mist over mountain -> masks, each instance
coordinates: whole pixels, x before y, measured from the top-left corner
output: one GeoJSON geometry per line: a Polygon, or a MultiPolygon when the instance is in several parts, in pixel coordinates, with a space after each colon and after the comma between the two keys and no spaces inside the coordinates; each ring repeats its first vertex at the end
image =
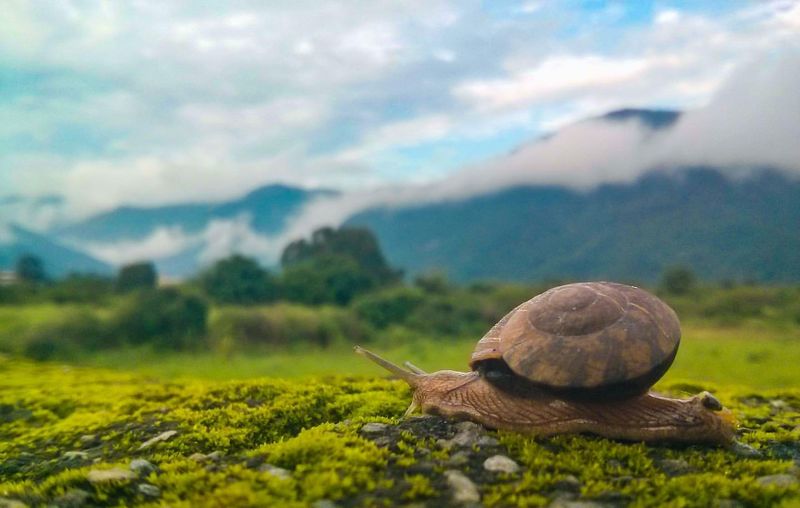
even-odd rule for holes
{"type": "Polygon", "coordinates": [[[47,275],[51,277],[60,278],[72,273],[112,274],[113,270],[112,266],[96,259],[85,253],[62,244],[46,236],[15,225],[5,227],[0,238],[0,270],[13,270],[18,259],[22,256],[31,254],[39,257],[42,261],[47,275]]]}
{"type": "Polygon", "coordinates": [[[800,182],[764,168],[743,179],[729,179],[713,168],[694,167],[666,173],[649,173],[632,184],[604,184],[586,193],[558,186],[518,186],[491,194],[461,200],[396,208],[377,208],[357,214],[347,224],[367,227],[375,231],[390,261],[414,274],[438,269],[456,280],[497,279],[520,281],[564,278],[573,279],[605,279],[653,282],[665,268],[677,265],[690,266],[703,279],[756,280],[773,282],[800,281],[800,182]]]}
{"type": "Polygon", "coordinates": [[[254,230],[267,235],[279,232],[283,227],[288,217],[295,212],[308,200],[314,197],[335,195],[332,191],[320,190],[308,190],[282,185],[268,185],[254,190],[242,197],[231,201],[218,203],[196,203],[149,207],[137,207],[125,206],[93,216],[79,222],[51,230],[50,233],[62,238],[94,242],[112,242],[122,240],[142,240],[153,234],[158,228],[178,228],[185,234],[199,233],[213,221],[232,219],[246,214],[252,218],[251,225],[254,230]]]}
{"type": "MultiPolygon", "coordinates": [[[[777,282],[800,280],[800,182],[795,159],[782,143],[782,153],[762,164],[746,162],[727,164],[719,146],[703,151],[701,139],[676,149],[676,143],[699,125],[709,125],[704,112],[632,109],[619,110],[572,124],[548,136],[521,145],[518,149],[430,184],[397,186],[345,193],[273,185],[262,187],[229,202],[180,204],[155,207],[123,207],[51,229],[46,235],[71,249],[114,266],[143,259],[153,260],[162,275],[187,278],[214,261],[236,252],[254,257],[269,267],[276,264],[283,246],[321,226],[345,224],[368,227],[375,231],[390,262],[412,274],[439,269],[460,282],[479,279],[536,280],[557,278],[622,280],[652,282],[669,266],[686,265],[704,278],[777,282]],[[713,160],[714,164],[680,164],[694,150],[696,160],[713,160]]],[[[0,252],[8,261],[12,255],[7,243],[0,252]]]]}

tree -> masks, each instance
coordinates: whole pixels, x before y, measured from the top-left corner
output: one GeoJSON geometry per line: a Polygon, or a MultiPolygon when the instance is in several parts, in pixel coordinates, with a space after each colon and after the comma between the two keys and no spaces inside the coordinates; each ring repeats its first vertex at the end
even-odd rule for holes
{"type": "Polygon", "coordinates": [[[200,285],[208,296],[221,303],[240,304],[249,304],[273,301],[278,297],[277,281],[273,275],[261,267],[255,259],[236,254],[225,259],[219,260],[200,277],[200,285]]]}
{"type": "Polygon", "coordinates": [[[298,263],[314,259],[319,257],[332,255],[352,259],[363,272],[373,279],[377,286],[397,282],[400,278],[403,272],[391,268],[388,264],[373,233],[366,228],[343,227],[337,230],[326,226],[313,232],[310,241],[302,239],[290,243],[284,250],[281,257],[281,265],[286,268],[298,263]]]}
{"type": "Polygon", "coordinates": [[[116,287],[117,291],[122,292],[128,292],[139,289],[152,289],[156,287],[157,283],[157,273],[153,262],[139,262],[122,266],[117,274],[116,287]]]}
{"type": "Polygon", "coordinates": [[[665,270],[662,276],[660,286],[661,290],[668,294],[675,295],[683,295],[687,294],[693,290],[696,284],[696,278],[693,272],[688,267],[682,266],[675,266],[665,270]]]}
{"type": "Polygon", "coordinates": [[[17,261],[15,268],[16,277],[21,281],[36,284],[45,282],[47,278],[42,260],[37,256],[30,254],[23,254],[17,261]]]}
{"type": "Polygon", "coordinates": [[[163,288],[165,289],[145,290],[136,294],[117,311],[114,321],[118,335],[133,344],[143,344],[148,343],[162,349],[185,349],[204,340],[207,328],[208,304],[198,296],[184,294],[175,288],[163,288]]]}
{"type": "Polygon", "coordinates": [[[341,305],[346,305],[356,296],[375,287],[373,279],[361,269],[352,258],[338,255],[328,254],[292,264],[286,268],[282,275],[282,286],[284,294],[287,300],[308,304],[316,305],[326,303],[333,303],[341,305]]]}

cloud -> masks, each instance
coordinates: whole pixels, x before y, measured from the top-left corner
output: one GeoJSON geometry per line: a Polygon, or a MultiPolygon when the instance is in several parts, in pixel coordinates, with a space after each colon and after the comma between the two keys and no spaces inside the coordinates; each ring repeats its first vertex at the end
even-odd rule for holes
{"type": "Polygon", "coordinates": [[[797,114],[800,108],[800,53],[791,51],[755,60],[734,73],[707,106],[683,113],[672,127],[656,131],[634,119],[615,121],[597,118],[569,125],[551,136],[525,144],[512,153],[466,168],[447,178],[423,185],[391,186],[322,199],[309,204],[276,241],[279,245],[303,236],[324,225],[338,226],[357,212],[376,207],[404,207],[446,200],[457,200],[495,192],[516,185],[557,185],[584,191],[604,183],[626,183],[634,181],[648,171],[668,171],[685,166],[706,165],[717,167],[731,177],[739,177],[768,166],[784,171],[787,175],[800,178],[800,151],[796,142],[800,137],[800,124],[797,114]]]}
{"type": "Polygon", "coordinates": [[[187,234],[179,227],[159,227],[144,239],[133,241],[120,241],[112,243],[95,242],[75,244],[75,246],[81,248],[95,257],[110,264],[117,266],[144,260],[153,260],[167,258],[199,244],[200,236],[187,234]]]}
{"type": "Polygon", "coordinates": [[[511,145],[492,141],[532,137],[620,106],[702,107],[733,68],[750,58],[797,46],[799,40],[797,3],[780,1],[719,8],[687,3],[678,10],[665,8],[648,19],[626,22],[626,5],[603,10],[583,3],[524,2],[517,6],[448,0],[297,2],[105,2],[97,0],[55,3],[33,0],[5,5],[0,30],[0,67],[5,77],[0,114],[0,189],[30,195],[58,192],[66,195],[72,217],[127,204],[142,205],[225,199],[271,181],[356,190],[401,183],[425,182],[457,170],[464,160],[473,166],[511,145]]]}

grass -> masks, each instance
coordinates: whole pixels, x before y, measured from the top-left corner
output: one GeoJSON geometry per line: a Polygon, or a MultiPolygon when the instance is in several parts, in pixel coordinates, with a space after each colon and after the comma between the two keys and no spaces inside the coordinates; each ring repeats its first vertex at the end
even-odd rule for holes
{"type": "MultiPolygon", "coordinates": [[[[445,471],[456,467],[479,484],[485,506],[546,506],[570,477],[581,499],[620,502],[633,506],[713,506],[725,499],[747,506],[793,505],[800,495],[800,482],[769,484],[763,477],[793,478],[800,474],[791,459],[800,456],[800,390],[761,391],[721,389],[718,396],[742,422],[741,440],[760,451],[760,456],[741,456],[731,450],[699,446],[677,447],[624,443],[588,436],[561,436],[546,440],[513,433],[497,433],[498,444],[488,452],[477,446],[468,451],[478,459],[460,466],[449,465],[455,451],[439,445],[429,428],[414,432],[413,419],[397,426],[394,444],[380,446],[359,431],[365,421],[396,424],[409,400],[408,388],[398,381],[336,377],[298,381],[271,379],[221,382],[204,380],[161,381],[140,375],[0,358],[0,506],[13,499],[31,506],[103,505],[126,506],[308,506],[323,498],[344,506],[393,506],[399,501],[437,506],[449,505],[445,471]],[[505,453],[523,467],[518,475],[488,475],[481,466],[485,455],[505,453]],[[128,472],[132,459],[145,459],[154,467],[135,475],[128,472]],[[107,470],[118,479],[97,480],[98,472],[107,470]],[[285,477],[272,474],[267,464],[287,470],[285,477]]],[[[685,388],[665,383],[667,391],[685,388]]]]}
{"type": "MultiPolygon", "coordinates": [[[[688,379],[700,382],[762,389],[800,387],[800,352],[800,328],[778,329],[754,325],[727,328],[700,323],[684,324],[684,336],[676,361],[665,377],[666,383],[688,379]]],[[[108,351],[85,356],[78,361],[83,365],[131,371],[168,379],[195,377],[218,380],[260,377],[298,378],[322,375],[384,375],[380,370],[353,353],[351,344],[338,344],[325,349],[311,347],[224,355],[212,352],[192,353],[161,353],[145,349],[108,351]]],[[[398,345],[366,345],[396,362],[409,360],[426,370],[452,369],[465,370],[476,339],[471,338],[444,342],[417,341],[398,345]]]]}

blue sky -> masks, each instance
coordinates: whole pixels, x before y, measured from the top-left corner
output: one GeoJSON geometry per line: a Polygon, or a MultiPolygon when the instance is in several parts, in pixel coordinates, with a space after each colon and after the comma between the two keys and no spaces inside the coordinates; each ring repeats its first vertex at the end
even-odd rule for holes
{"type": "Polygon", "coordinates": [[[4,4],[0,29],[0,195],[64,195],[73,210],[84,213],[120,205],[225,199],[271,181],[355,190],[390,184],[433,182],[579,119],[622,107],[696,108],[707,104],[723,81],[740,66],[799,45],[800,10],[796,2],[672,1],[641,2],[449,1],[445,0],[365,2],[255,1],[212,2],[11,0],[4,4]]]}

